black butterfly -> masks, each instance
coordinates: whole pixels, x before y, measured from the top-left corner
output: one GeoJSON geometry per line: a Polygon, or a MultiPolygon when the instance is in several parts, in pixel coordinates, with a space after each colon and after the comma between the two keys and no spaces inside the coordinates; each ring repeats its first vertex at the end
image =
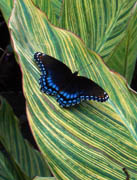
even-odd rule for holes
{"type": "Polygon", "coordinates": [[[63,63],[59,61],[52,57],[40,52],[36,52],[34,55],[34,58],[41,71],[41,78],[39,79],[39,83],[41,86],[41,91],[49,95],[53,95],[56,96],[57,101],[61,107],[68,107],[76,105],[85,100],[95,100],[99,102],[103,102],[107,100],[109,97],[107,93],[99,86],[94,82],[87,78],[82,76],[77,76],[78,72],[76,72],[72,73],[70,69],[63,63]]]}

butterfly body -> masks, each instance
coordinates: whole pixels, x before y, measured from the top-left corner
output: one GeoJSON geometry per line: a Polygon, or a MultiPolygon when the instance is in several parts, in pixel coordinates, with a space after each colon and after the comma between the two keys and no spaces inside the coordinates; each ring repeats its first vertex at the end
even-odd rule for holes
{"type": "Polygon", "coordinates": [[[85,100],[95,100],[101,102],[105,102],[108,98],[108,96],[106,92],[99,86],[88,78],[82,76],[78,76],[77,77],[78,73],[77,71],[73,73],[71,71],[65,64],[59,61],[54,58],[43,53],[38,52],[34,54],[34,58],[41,71],[41,76],[39,80],[39,83],[41,87],[41,91],[49,95],[57,96],[56,97],[57,101],[61,107],[68,107],[73,106],[80,103],[85,100]]]}

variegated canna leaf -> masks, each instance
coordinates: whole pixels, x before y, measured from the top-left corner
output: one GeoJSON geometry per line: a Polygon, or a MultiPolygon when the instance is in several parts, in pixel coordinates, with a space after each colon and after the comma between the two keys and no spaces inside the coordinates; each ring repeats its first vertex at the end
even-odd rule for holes
{"type": "MultiPolygon", "coordinates": [[[[93,51],[89,50],[81,40],[77,36],[70,32],[54,26],[48,21],[44,13],[37,9],[30,0],[16,0],[9,24],[13,45],[21,66],[23,77],[23,87],[27,105],[27,112],[28,118],[33,134],[40,149],[47,160],[53,172],[57,179],[112,179],[125,179],[126,175],[122,168],[127,169],[132,179],[137,179],[137,138],[136,129],[137,123],[136,119],[137,113],[137,97],[136,93],[129,89],[124,79],[119,75],[109,70],[105,65],[100,57],[93,51]],[[93,80],[106,90],[110,97],[109,101],[105,103],[87,102],[83,103],[77,107],[66,109],[60,108],[54,97],[52,97],[42,94],[39,89],[38,81],[40,74],[38,69],[33,60],[33,56],[36,51],[41,51],[58,59],[70,67],[72,71],[79,70],[79,74],[87,77],[93,80]]],[[[102,52],[109,52],[113,49],[104,50],[108,46],[104,42],[102,52]]],[[[94,40],[98,49],[103,42],[94,40]]],[[[97,34],[94,38],[100,39],[97,34]]],[[[117,37],[113,42],[114,45],[117,40],[117,37]]],[[[128,6],[132,7],[131,2],[128,6]]]]}

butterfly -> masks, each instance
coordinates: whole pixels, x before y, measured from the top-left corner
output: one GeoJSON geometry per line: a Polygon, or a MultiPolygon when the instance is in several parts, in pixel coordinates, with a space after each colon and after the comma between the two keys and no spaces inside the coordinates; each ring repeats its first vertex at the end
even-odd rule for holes
{"type": "Polygon", "coordinates": [[[56,96],[57,101],[61,107],[70,107],[80,103],[83,101],[88,100],[94,100],[99,102],[103,102],[107,100],[108,100],[109,96],[108,95],[101,87],[91,80],[87,78],[82,76],[78,76],[78,72],[77,71],[73,73],[72,72],[66,65],[53,57],[50,56],[40,52],[36,52],[34,55],[34,59],[40,70],[41,74],[41,76],[39,80],[39,83],[41,87],[41,91],[46,94],[56,96]]]}

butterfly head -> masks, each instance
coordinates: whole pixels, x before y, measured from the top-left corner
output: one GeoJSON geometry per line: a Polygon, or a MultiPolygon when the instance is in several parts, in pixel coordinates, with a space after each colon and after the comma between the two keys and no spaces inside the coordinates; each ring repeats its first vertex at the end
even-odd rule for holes
{"type": "Polygon", "coordinates": [[[40,52],[36,52],[34,55],[34,60],[35,58],[36,62],[42,60],[42,59],[45,55],[45,54],[40,52]]]}
{"type": "Polygon", "coordinates": [[[75,76],[79,75],[78,74],[78,71],[76,71],[72,74],[75,76]]]}

